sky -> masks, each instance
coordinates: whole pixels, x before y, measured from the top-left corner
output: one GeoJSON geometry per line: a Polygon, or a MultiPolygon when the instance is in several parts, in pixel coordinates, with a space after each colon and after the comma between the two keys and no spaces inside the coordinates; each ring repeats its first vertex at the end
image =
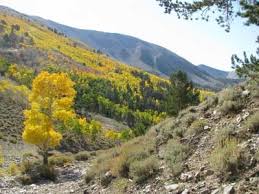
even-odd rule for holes
{"type": "Polygon", "coordinates": [[[130,35],[164,47],[183,57],[196,65],[201,64],[205,64],[223,70],[231,70],[231,58],[232,54],[237,54],[242,56],[243,51],[248,51],[248,53],[255,53],[256,45],[255,41],[258,34],[258,28],[254,27],[244,27],[243,22],[239,19],[235,20],[232,24],[230,33],[227,33],[212,20],[211,22],[199,21],[190,21],[180,20],[174,15],[164,14],[163,10],[155,0],[0,0],[0,5],[4,5],[26,14],[38,16],[55,21],[59,23],[78,28],[95,30],[130,35]]]}

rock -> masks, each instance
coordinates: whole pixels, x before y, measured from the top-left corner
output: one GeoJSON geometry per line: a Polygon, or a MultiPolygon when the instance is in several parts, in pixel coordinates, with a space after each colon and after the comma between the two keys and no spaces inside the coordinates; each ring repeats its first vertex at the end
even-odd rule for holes
{"type": "Polygon", "coordinates": [[[184,181],[188,181],[188,180],[192,179],[193,176],[191,172],[186,172],[188,173],[182,173],[180,176],[180,180],[184,181]]]}
{"type": "Polygon", "coordinates": [[[235,193],[234,186],[236,184],[232,184],[225,186],[223,190],[223,194],[234,194],[235,193]]]}
{"type": "Polygon", "coordinates": [[[210,193],[208,189],[206,188],[203,189],[199,191],[201,192],[198,193],[203,194],[209,194],[210,193]]]}
{"type": "Polygon", "coordinates": [[[245,90],[242,92],[242,96],[245,97],[249,96],[250,95],[250,91],[249,90],[245,90]]]}
{"type": "Polygon", "coordinates": [[[242,120],[242,118],[239,114],[237,118],[236,117],[236,122],[239,124],[242,120]]]}
{"type": "Polygon", "coordinates": [[[189,194],[189,190],[187,189],[186,189],[180,194],[189,194]]]}
{"type": "Polygon", "coordinates": [[[249,112],[245,112],[245,113],[242,117],[243,121],[244,120],[250,115],[249,112]]]}
{"type": "Polygon", "coordinates": [[[144,192],[145,192],[149,193],[150,191],[151,185],[147,185],[144,190],[144,192]]]}
{"type": "Polygon", "coordinates": [[[220,189],[216,189],[212,191],[211,194],[220,194],[220,189]]]}
{"type": "Polygon", "coordinates": [[[179,184],[173,184],[169,185],[166,185],[165,188],[167,191],[174,191],[178,189],[179,188],[179,184]]]}
{"type": "Polygon", "coordinates": [[[205,170],[204,173],[205,176],[209,176],[214,174],[214,171],[209,169],[207,170],[205,170]]]}

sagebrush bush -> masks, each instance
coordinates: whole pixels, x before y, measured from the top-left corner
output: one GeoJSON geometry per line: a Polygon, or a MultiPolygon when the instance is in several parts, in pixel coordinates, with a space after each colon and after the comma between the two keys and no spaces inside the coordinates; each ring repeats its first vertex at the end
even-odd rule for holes
{"type": "Polygon", "coordinates": [[[221,106],[220,109],[220,110],[224,115],[227,114],[234,112],[236,112],[242,108],[242,103],[240,101],[236,101],[226,100],[228,101],[224,101],[221,106]]]}
{"type": "Polygon", "coordinates": [[[158,160],[154,157],[149,157],[143,160],[138,161],[138,160],[131,163],[130,166],[129,171],[130,177],[132,177],[135,182],[139,184],[143,183],[145,181],[154,175],[158,172],[159,166],[158,160]]]}
{"type": "Polygon", "coordinates": [[[87,171],[87,172],[84,178],[87,185],[89,183],[94,179],[95,175],[93,171],[87,171]]]}
{"type": "Polygon", "coordinates": [[[226,140],[231,138],[231,135],[234,131],[235,130],[233,126],[228,126],[223,128],[216,130],[218,131],[215,131],[214,139],[217,145],[223,145],[223,144],[225,141],[226,140]]]}
{"type": "Polygon", "coordinates": [[[258,163],[259,163],[259,150],[257,150],[257,152],[255,154],[255,158],[258,163]]]}
{"type": "Polygon", "coordinates": [[[130,181],[128,179],[124,178],[118,178],[118,179],[113,181],[112,186],[112,192],[110,193],[123,194],[121,193],[126,193],[127,186],[128,188],[130,184],[130,181]]]}
{"type": "Polygon", "coordinates": [[[64,166],[65,164],[72,163],[74,159],[72,155],[70,154],[56,154],[54,155],[49,157],[49,163],[50,165],[59,166],[64,166]]]}
{"type": "Polygon", "coordinates": [[[236,101],[240,99],[241,95],[241,90],[238,88],[228,88],[224,89],[221,93],[220,91],[218,101],[221,106],[225,101],[236,101]]]}
{"type": "Polygon", "coordinates": [[[204,127],[207,123],[207,121],[203,119],[198,119],[200,120],[195,120],[190,126],[187,131],[186,130],[187,135],[195,135],[201,133],[204,129],[204,127]]]}
{"type": "Polygon", "coordinates": [[[4,156],[3,155],[1,145],[0,148],[0,167],[3,165],[4,161],[4,156]]]}
{"type": "Polygon", "coordinates": [[[130,165],[136,161],[142,161],[149,157],[155,150],[154,131],[150,130],[145,136],[138,137],[129,141],[121,146],[108,150],[106,150],[99,154],[99,155],[95,161],[94,165],[92,167],[89,172],[101,180],[106,177],[104,175],[109,171],[113,177],[129,178],[130,165]]]}
{"type": "Polygon", "coordinates": [[[81,152],[77,152],[79,153],[75,154],[75,159],[79,161],[85,161],[89,159],[90,155],[91,154],[87,151],[83,151],[81,152]]]}
{"type": "Polygon", "coordinates": [[[219,98],[218,100],[218,96],[214,95],[213,96],[209,96],[207,99],[206,104],[207,102],[208,107],[214,107],[218,104],[219,98]]]}
{"type": "Polygon", "coordinates": [[[16,163],[11,163],[8,167],[7,171],[10,176],[15,176],[19,174],[20,173],[20,169],[16,163]]]}
{"type": "Polygon", "coordinates": [[[241,151],[239,147],[238,146],[238,141],[235,139],[228,139],[226,140],[225,140],[223,145],[217,145],[217,146],[212,152],[209,159],[211,166],[214,170],[215,172],[220,174],[221,175],[226,178],[229,178],[230,175],[234,175],[238,170],[241,164],[241,151]]]}
{"type": "Polygon", "coordinates": [[[20,166],[21,172],[22,175],[18,177],[18,180],[23,184],[28,184],[35,183],[43,179],[46,179],[54,181],[56,179],[57,173],[52,165],[42,165],[42,162],[39,160],[29,160],[25,158],[22,162],[20,166]]]}
{"type": "Polygon", "coordinates": [[[170,139],[172,140],[169,140],[166,146],[165,155],[165,159],[168,166],[172,171],[173,175],[176,176],[180,174],[182,172],[183,168],[183,164],[184,162],[187,158],[188,150],[188,146],[180,143],[179,140],[175,139],[170,139]]]}
{"type": "Polygon", "coordinates": [[[257,112],[252,115],[253,116],[250,116],[246,122],[246,124],[247,128],[248,128],[252,131],[250,132],[258,133],[259,131],[259,111],[257,111],[257,112]]]}

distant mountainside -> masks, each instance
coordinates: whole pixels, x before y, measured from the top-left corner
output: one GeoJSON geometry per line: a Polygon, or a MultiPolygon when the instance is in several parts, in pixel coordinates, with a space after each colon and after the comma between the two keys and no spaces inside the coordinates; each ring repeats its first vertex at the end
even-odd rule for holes
{"type": "Polygon", "coordinates": [[[228,79],[239,79],[235,72],[233,71],[224,71],[213,68],[209,66],[205,65],[201,64],[203,65],[198,65],[198,68],[203,71],[204,71],[215,78],[228,79]]]}
{"type": "MultiPolygon", "coordinates": [[[[114,33],[109,33],[97,31],[80,29],[75,28],[67,26],[48,20],[35,16],[31,16],[35,21],[54,29],[65,34],[70,37],[76,39],[85,43],[91,47],[99,51],[107,54],[113,58],[125,63],[142,69],[160,76],[169,76],[173,72],[180,70],[185,71],[189,77],[194,83],[203,87],[211,88],[216,89],[220,89],[226,86],[226,84],[232,83],[232,81],[227,79],[226,80],[226,76],[214,76],[202,68],[194,65],[185,59],[172,52],[169,50],[157,45],[141,40],[137,38],[125,35],[114,33]]],[[[215,69],[215,71],[221,71],[215,69]]]]}
{"type": "Polygon", "coordinates": [[[104,53],[117,60],[122,62],[142,69],[146,71],[160,76],[167,77],[173,72],[180,70],[185,71],[188,75],[188,76],[195,84],[204,88],[209,88],[218,90],[221,89],[227,85],[233,83],[233,80],[227,78],[215,77],[205,70],[194,65],[185,59],[172,52],[169,50],[154,44],[146,42],[137,38],[121,34],[101,32],[97,31],[79,29],[67,26],[36,16],[30,16],[23,14],[4,6],[0,6],[0,11],[6,11],[14,15],[23,17],[53,29],[58,32],[62,33],[69,37],[80,41],[90,47],[100,52],[104,53]]]}

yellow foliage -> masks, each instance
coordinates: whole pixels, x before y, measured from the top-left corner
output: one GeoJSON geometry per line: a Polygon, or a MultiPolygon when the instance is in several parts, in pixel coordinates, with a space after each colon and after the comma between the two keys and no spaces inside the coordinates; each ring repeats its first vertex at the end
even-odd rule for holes
{"type": "Polygon", "coordinates": [[[109,139],[116,140],[121,138],[121,134],[120,133],[115,131],[116,130],[111,129],[109,131],[108,129],[105,133],[105,137],[109,139]]]}
{"type": "Polygon", "coordinates": [[[63,122],[76,116],[72,108],[74,98],[76,93],[73,87],[74,84],[66,74],[62,73],[56,73],[50,74],[46,72],[41,72],[34,80],[32,86],[32,91],[29,100],[31,104],[31,108],[24,111],[25,119],[24,125],[23,138],[25,142],[37,145],[40,148],[44,150],[48,149],[50,147],[55,147],[61,142],[62,136],[59,132],[55,131],[55,124],[58,122],[63,122]]]}

